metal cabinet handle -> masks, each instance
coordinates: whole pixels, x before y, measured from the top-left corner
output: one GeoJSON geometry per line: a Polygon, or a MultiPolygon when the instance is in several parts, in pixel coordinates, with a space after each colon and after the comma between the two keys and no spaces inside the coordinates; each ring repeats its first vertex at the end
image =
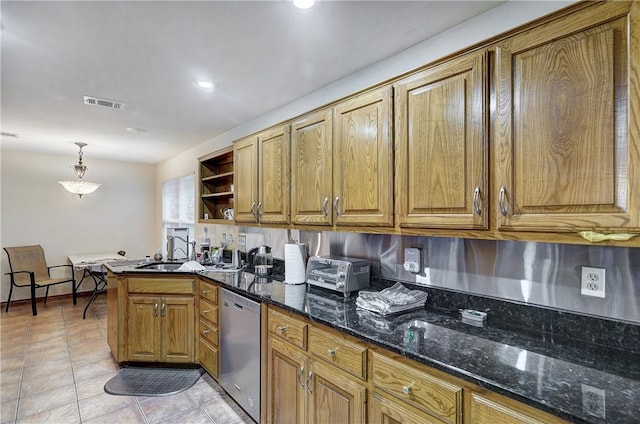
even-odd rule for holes
{"type": "Polygon", "coordinates": [[[327,350],[327,354],[332,357],[334,357],[336,353],[337,349],[338,348],[333,348],[335,349],[329,349],[327,350]]]}
{"type": "Polygon", "coordinates": [[[211,292],[211,290],[204,290],[200,293],[203,295],[205,295],[211,292]]]}
{"type": "Polygon", "coordinates": [[[287,327],[285,326],[278,326],[276,330],[282,334],[284,334],[284,331],[285,333],[287,327]]]}
{"type": "Polygon", "coordinates": [[[503,186],[500,188],[498,200],[499,198],[499,206],[500,212],[502,216],[507,216],[506,195],[506,188],[507,187],[503,186]]]}
{"type": "Polygon", "coordinates": [[[205,335],[209,333],[210,332],[212,331],[208,329],[204,330],[200,333],[204,335],[205,335]]]}
{"type": "Polygon", "coordinates": [[[258,219],[256,209],[256,203],[254,202],[252,202],[251,206],[250,211],[256,221],[258,221],[258,219]]]}
{"type": "Polygon", "coordinates": [[[256,219],[259,221],[261,218],[263,214],[262,209],[262,202],[259,202],[256,209],[256,213],[257,217],[256,219]]]}
{"type": "Polygon", "coordinates": [[[157,317],[158,315],[158,304],[156,304],[158,303],[154,304],[154,316],[157,317]]]}
{"type": "Polygon", "coordinates": [[[477,215],[481,215],[482,210],[481,205],[481,193],[480,188],[481,187],[477,186],[474,191],[473,198],[473,204],[474,210],[477,215]]]}
{"type": "Polygon", "coordinates": [[[166,315],[166,305],[164,302],[161,306],[161,317],[165,317],[166,315]]]}
{"type": "Polygon", "coordinates": [[[299,386],[304,389],[305,387],[305,386],[301,379],[304,375],[304,366],[305,365],[301,366],[300,371],[297,378],[299,386]]]}
{"type": "Polygon", "coordinates": [[[414,382],[411,383],[411,384],[402,387],[402,391],[405,395],[409,395],[411,391],[411,387],[413,386],[414,382]]]}
{"type": "Polygon", "coordinates": [[[308,374],[306,381],[306,385],[305,383],[308,392],[311,394],[313,393],[310,382],[313,375],[313,373],[311,370],[308,374]]]}
{"type": "Polygon", "coordinates": [[[205,310],[201,311],[202,316],[203,315],[206,315],[210,312],[212,311],[209,310],[205,310]]]}
{"type": "Polygon", "coordinates": [[[329,199],[328,197],[325,197],[323,202],[322,205],[322,210],[325,217],[328,216],[328,212],[327,207],[329,199]]]}
{"type": "Polygon", "coordinates": [[[339,201],[340,199],[338,195],[334,200],[333,205],[336,216],[340,216],[341,214],[341,212],[338,205],[339,205],[339,201]]]}

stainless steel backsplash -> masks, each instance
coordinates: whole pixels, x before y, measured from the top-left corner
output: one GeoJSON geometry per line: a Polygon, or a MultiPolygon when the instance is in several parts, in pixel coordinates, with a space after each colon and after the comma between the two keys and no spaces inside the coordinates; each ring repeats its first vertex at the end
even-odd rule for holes
{"type": "MultiPolygon", "coordinates": [[[[470,240],[466,239],[305,231],[295,231],[293,237],[306,244],[311,255],[339,255],[370,259],[374,264],[374,272],[384,278],[449,289],[474,294],[635,323],[640,323],[640,248],[626,248],[509,241],[470,240]],[[606,268],[605,298],[586,297],[580,294],[581,266],[606,268]],[[404,247],[422,248],[424,272],[420,276],[403,270],[404,247]]],[[[248,247],[266,242],[273,247],[274,258],[283,258],[283,246],[288,240],[286,230],[235,227],[237,231],[248,233],[248,247]]]]}
{"type": "Polygon", "coordinates": [[[326,232],[318,233],[300,231],[300,240],[308,245],[311,252],[367,258],[375,262],[378,273],[382,277],[519,302],[631,322],[640,323],[640,248],[628,248],[508,241],[470,240],[465,239],[326,232]],[[581,266],[606,268],[605,299],[583,296],[580,292],[581,266]],[[420,275],[409,273],[403,267],[405,247],[417,247],[422,249],[424,272],[420,275]]]}

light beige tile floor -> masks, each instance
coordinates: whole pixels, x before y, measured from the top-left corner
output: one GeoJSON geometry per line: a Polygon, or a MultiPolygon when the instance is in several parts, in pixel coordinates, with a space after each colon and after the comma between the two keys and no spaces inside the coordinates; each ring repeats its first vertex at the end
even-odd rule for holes
{"type": "Polygon", "coordinates": [[[135,424],[178,423],[253,424],[252,420],[233,401],[207,373],[189,390],[171,396],[145,397],[112,396],[104,392],[104,384],[116,374],[119,368],[111,356],[106,340],[106,309],[105,296],[101,295],[88,311],[86,321],[81,317],[88,298],[80,298],[74,307],[70,300],[60,301],[50,300],[47,305],[38,304],[38,316],[32,317],[30,304],[11,306],[9,312],[0,314],[0,401],[1,424],[10,423],[64,424],[81,423],[110,423],[135,424]]]}

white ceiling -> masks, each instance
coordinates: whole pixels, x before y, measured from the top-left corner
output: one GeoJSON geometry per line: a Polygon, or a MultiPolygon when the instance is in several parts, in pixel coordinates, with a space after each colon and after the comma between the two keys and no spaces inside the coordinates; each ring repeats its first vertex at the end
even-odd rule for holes
{"type": "Polygon", "coordinates": [[[499,1],[322,1],[310,10],[297,10],[289,1],[68,1],[9,1],[1,0],[1,128],[3,132],[19,133],[19,140],[2,135],[2,148],[58,154],[77,154],[76,141],[86,142],[85,157],[151,163],[162,161],[394,54],[500,4],[499,1]],[[126,104],[124,111],[83,105],[84,94],[119,101],[126,104]],[[205,92],[194,84],[199,77],[216,81],[214,92],[205,92]],[[145,129],[145,133],[129,132],[127,128],[145,129]]]}

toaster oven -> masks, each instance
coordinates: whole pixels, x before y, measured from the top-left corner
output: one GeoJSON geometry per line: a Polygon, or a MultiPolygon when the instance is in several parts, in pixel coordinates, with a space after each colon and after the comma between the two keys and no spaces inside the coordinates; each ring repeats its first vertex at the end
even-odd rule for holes
{"type": "Polygon", "coordinates": [[[367,259],[362,259],[338,256],[313,256],[308,259],[306,278],[307,282],[310,286],[316,286],[343,293],[346,298],[353,292],[370,286],[370,263],[367,259]]]}

